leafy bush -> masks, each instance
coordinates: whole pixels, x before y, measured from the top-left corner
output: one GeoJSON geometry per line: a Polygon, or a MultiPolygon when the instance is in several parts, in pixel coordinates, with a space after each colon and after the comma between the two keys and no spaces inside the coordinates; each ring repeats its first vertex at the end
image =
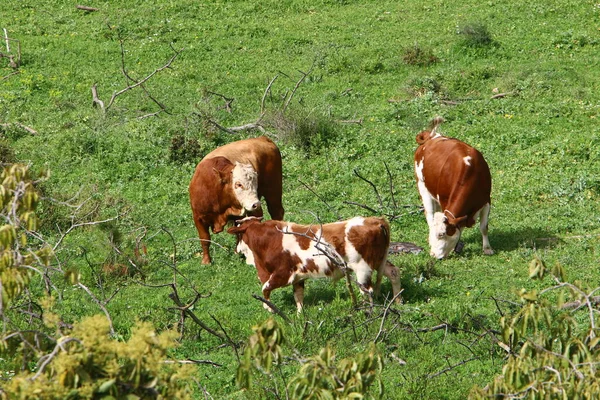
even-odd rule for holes
{"type": "Polygon", "coordinates": [[[425,49],[416,42],[413,46],[405,48],[403,52],[402,58],[405,63],[409,65],[428,66],[435,63],[439,60],[430,49],[425,49]]]}
{"type": "Polygon", "coordinates": [[[93,316],[85,319],[75,325],[73,331],[57,340],[56,348],[38,367],[36,372],[23,372],[15,376],[5,390],[4,398],[74,399],[81,398],[101,398],[188,399],[192,397],[189,382],[192,371],[191,366],[176,364],[165,364],[166,353],[174,344],[175,332],[164,332],[158,335],[149,323],[137,323],[133,330],[131,337],[127,342],[120,342],[109,338],[109,322],[104,316],[93,316]]]}
{"type": "Polygon", "coordinates": [[[171,143],[169,149],[169,158],[171,162],[180,163],[192,162],[193,163],[200,161],[202,157],[202,153],[200,145],[197,139],[193,138],[187,138],[182,135],[174,135],[171,139],[171,143]]]}
{"type": "Polygon", "coordinates": [[[477,22],[473,23],[468,23],[459,28],[458,33],[460,35],[463,37],[463,44],[468,47],[486,47],[495,44],[491,34],[488,29],[487,25],[477,22]]]}
{"type": "Polygon", "coordinates": [[[337,134],[336,126],[332,120],[328,117],[310,112],[306,113],[302,111],[293,111],[289,110],[285,113],[277,112],[271,115],[268,122],[277,132],[278,138],[285,143],[297,146],[303,150],[308,154],[319,154],[335,141],[337,134]]]}
{"type": "Polygon", "coordinates": [[[470,399],[507,398],[562,398],[567,399],[586,398],[595,398],[600,391],[600,379],[596,366],[600,357],[600,331],[596,326],[597,304],[600,300],[595,294],[599,289],[586,290],[581,282],[570,283],[566,281],[564,269],[559,264],[550,271],[538,257],[530,263],[530,279],[542,279],[549,274],[553,277],[555,285],[540,291],[523,289],[520,293],[522,308],[515,314],[502,316],[500,321],[502,340],[499,345],[507,351],[509,356],[501,375],[496,377],[492,383],[485,388],[475,387],[470,395],[470,399]]]}
{"type": "MultiPolygon", "coordinates": [[[[336,364],[334,353],[328,345],[316,355],[305,360],[299,360],[302,364],[301,369],[288,381],[287,390],[291,399],[338,399],[361,398],[376,398],[370,394],[371,387],[376,384],[378,391],[378,397],[383,396],[384,388],[380,376],[383,369],[383,359],[376,347],[372,342],[368,350],[358,354],[354,357],[344,359],[336,364]]],[[[254,334],[250,337],[242,360],[238,369],[237,380],[239,386],[244,389],[252,389],[254,381],[266,378],[271,381],[275,381],[275,375],[271,371],[274,365],[281,372],[283,357],[281,346],[285,343],[283,331],[272,317],[253,328],[254,334]]],[[[269,384],[262,384],[266,388],[269,384]]]]}

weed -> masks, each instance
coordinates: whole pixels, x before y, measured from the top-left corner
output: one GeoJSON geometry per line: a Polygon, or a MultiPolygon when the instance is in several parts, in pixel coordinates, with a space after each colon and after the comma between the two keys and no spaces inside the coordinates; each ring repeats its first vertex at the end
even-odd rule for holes
{"type": "Polygon", "coordinates": [[[269,125],[274,127],[277,133],[278,139],[285,143],[299,147],[307,154],[319,154],[325,150],[336,139],[337,133],[336,126],[332,120],[327,117],[314,112],[294,111],[289,110],[286,113],[276,112],[269,117],[269,125]]]}
{"type": "Polygon", "coordinates": [[[189,162],[198,162],[202,157],[201,147],[197,139],[193,138],[187,138],[182,135],[174,135],[171,139],[169,150],[169,160],[172,162],[181,164],[189,162]]]}
{"type": "Polygon", "coordinates": [[[413,46],[408,47],[403,50],[402,60],[408,65],[427,66],[434,64],[440,60],[435,56],[432,50],[423,48],[416,42],[413,46]]]}
{"type": "Polygon", "coordinates": [[[462,36],[463,40],[463,44],[468,47],[486,47],[490,46],[494,44],[494,40],[491,35],[486,24],[479,22],[471,22],[473,23],[468,23],[459,28],[457,33],[462,36]]]}

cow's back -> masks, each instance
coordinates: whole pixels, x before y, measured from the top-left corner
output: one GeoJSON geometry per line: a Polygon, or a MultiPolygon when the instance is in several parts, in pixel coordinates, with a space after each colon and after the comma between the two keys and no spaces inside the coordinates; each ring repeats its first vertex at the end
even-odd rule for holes
{"type": "Polygon", "coordinates": [[[457,217],[465,215],[469,217],[469,226],[472,221],[472,216],[486,204],[490,204],[491,186],[491,176],[488,164],[478,150],[459,140],[441,136],[434,139],[428,140],[418,147],[415,153],[415,162],[423,167],[421,173],[427,189],[433,198],[437,199],[442,210],[448,210],[457,217]]]}
{"type": "Polygon", "coordinates": [[[261,170],[264,170],[269,164],[277,164],[281,165],[281,155],[279,149],[272,140],[265,136],[255,138],[251,138],[233,142],[217,148],[205,156],[204,159],[208,159],[221,156],[226,158],[233,163],[237,162],[244,163],[250,163],[260,175],[261,170]]]}

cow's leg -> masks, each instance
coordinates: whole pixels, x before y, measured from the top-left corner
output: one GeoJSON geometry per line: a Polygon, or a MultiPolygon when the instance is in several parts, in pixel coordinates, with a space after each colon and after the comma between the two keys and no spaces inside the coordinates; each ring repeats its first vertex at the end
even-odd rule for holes
{"type": "Polygon", "coordinates": [[[398,268],[391,263],[392,262],[387,261],[384,266],[383,270],[383,274],[389,279],[392,285],[393,293],[394,298],[396,303],[401,303],[402,299],[399,294],[401,290],[400,273],[398,268]]]}
{"type": "Polygon", "coordinates": [[[372,309],[373,303],[373,298],[372,275],[372,270],[370,266],[362,259],[360,262],[348,265],[350,269],[354,271],[356,275],[356,279],[363,294],[369,299],[369,303],[372,309]]]}
{"type": "Polygon", "coordinates": [[[198,233],[201,243],[203,253],[202,264],[211,264],[211,259],[209,251],[210,244],[210,240],[209,225],[206,224],[198,218],[195,217],[194,220],[198,233]]]}
{"type": "Polygon", "coordinates": [[[279,184],[275,184],[276,187],[270,189],[266,192],[264,196],[271,219],[276,220],[283,220],[284,214],[284,210],[281,199],[282,195],[282,190],[280,182],[279,184]]]}
{"type": "Polygon", "coordinates": [[[491,208],[488,202],[479,212],[480,222],[480,230],[482,235],[483,247],[483,251],[485,255],[494,255],[494,252],[489,242],[488,233],[488,224],[490,209],[491,208]]]}
{"type": "Polygon", "coordinates": [[[422,199],[424,210],[427,222],[430,229],[432,228],[433,224],[433,217],[435,212],[439,209],[439,205],[436,200],[429,192],[426,187],[424,182],[419,180],[418,183],[418,188],[420,195],[422,199]]]}
{"type": "Polygon", "coordinates": [[[303,304],[304,292],[305,284],[304,280],[293,284],[294,298],[296,302],[297,309],[297,313],[300,315],[303,309],[303,304]]]}
{"type": "MultiPolygon", "coordinates": [[[[262,290],[263,298],[268,301],[270,301],[270,294],[273,289],[270,284],[270,281],[267,281],[267,282],[263,284],[262,290]]],[[[274,310],[269,306],[265,303],[263,301],[263,307],[268,311],[274,314],[274,310]]]]}

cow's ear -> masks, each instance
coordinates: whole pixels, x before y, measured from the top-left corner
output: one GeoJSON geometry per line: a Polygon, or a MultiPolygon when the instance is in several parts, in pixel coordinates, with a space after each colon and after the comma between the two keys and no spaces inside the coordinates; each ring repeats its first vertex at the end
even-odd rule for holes
{"type": "Polygon", "coordinates": [[[247,227],[245,226],[233,226],[228,229],[227,232],[231,234],[239,234],[244,233],[247,229],[247,227]]]}
{"type": "Polygon", "coordinates": [[[223,171],[213,167],[213,171],[219,180],[221,184],[225,185],[231,181],[230,176],[226,171],[223,171]]]}
{"type": "Polygon", "coordinates": [[[466,216],[462,216],[457,218],[451,217],[448,220],[448,225],[452,225],[458,227],[463,226],[468,217],[466,216]]]}

